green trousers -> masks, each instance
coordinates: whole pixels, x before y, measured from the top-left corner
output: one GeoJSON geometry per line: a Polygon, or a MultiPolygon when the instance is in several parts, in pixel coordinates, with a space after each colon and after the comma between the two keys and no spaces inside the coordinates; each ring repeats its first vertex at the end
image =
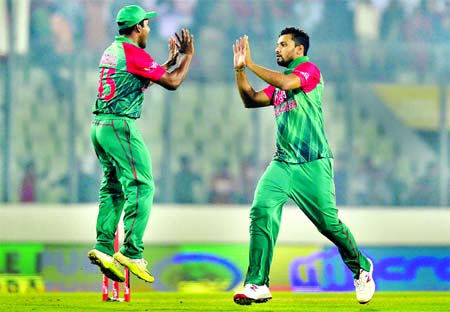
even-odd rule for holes
{"type": "Polygon", "coordinates": [[[283,206],[288,199],[292,199],[323,235],[336,245],[344,262],[352,272],[355,278],[359,277],[360,267],[369,272],[370,263],[360,252],[353,236],[347,226],[338,219],[338,212],[335,202],[335,195],[333,177],[332,159],[327,158],[301,164],[290,164],[274,160],[270,164],[259,181],[256,189],[250,215],[251,220],[250,229],[249,266],[244,284],[269,285],[269,275],[273,252],[278,236],[283,206]]]}
{"type": "Polygon", "coordinates": [[[125,237],[120,251],[126,256],[135,259],[141,258],[144,249],[143,238],[153,201],[154,191],[154,181],[152,176],[151,157],[142,137],[136,127],[134,119],[109,115],[99,115],[94,118],[91,128],[91,139],[97,156],[102,166],[103,176],[99,192],[99,209],[96,228],[97,234],[97,242],[93,247],[109,255],[114,254],[114,243],[115,233],[123,211],[124,211],[124,223],[125,237]]]}

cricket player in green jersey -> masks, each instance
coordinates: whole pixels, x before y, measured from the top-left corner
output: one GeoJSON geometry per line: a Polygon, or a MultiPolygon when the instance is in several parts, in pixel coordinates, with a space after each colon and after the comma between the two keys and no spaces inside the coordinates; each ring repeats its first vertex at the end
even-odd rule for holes
{"type": "Polygon", "coordinates": [[[269,274],[273,253],[279,230],[283,205],[291,198],[323,235],[336,245],[344,262],[354,275],[357,300],[361,303],[370,302],[375,290],[375,284],[372,278],[373,266],[372,262],[360,252],[353,236],[347,226],[339,220],[335,199],[335,191],[333,179],[332,155],[324,130],[321,103],[323,87],[323,80],[320,70],[309,59],[307,55],[309,44],[309,37],[304,31],[291,27],[283,29],[279,36],[275,52],[278,65],[287,68],[281,73],[261,67],[252,61],[248,36],[238,39],[233,46],[235,75],[238,89],[245,107],[250,108],[273,106],[277,126],[276,145],[276,153],[257,185],[250,213],[251,222],[250,227],[249,265],[243,289],[235,293],[234,302],[242,305],[265,302],[272,298],[269,288],[269,274]],[[256,93],[246,78],[246,68],[270,85],[256,93]]]}
{"type": "Polygon", "coordinates": [[[120,34],[104,52],[99,65],[99,85],[97,99],[93,109],[94,116],[91,128],[91,139],[97,156],[103,168],[103,178],[99,192],[99,209],[96,228],[97,234],[96,245],[87,254],[93,264],[98,265],[103,274],[115,281],[123,282],[125,278],[121,270],[116,266],[115,261],[129,268],[132,273],[147,282],[153,282],[154,278],[147,269],[147,262],[143,258],[143,237],[148,221],[154,194],[154,180],[152,174],[151,157],[142,137],[138,131],[135,122],[141,115],[145,89],[151,84],[158,84],[167,89],[176,90],[186,78],[194,52],[194,40],[188,29],[182,29],[181,34],[175,33],[175,38],[169,38],[169,58],[165,64],[160,65],[144,50],[150,30],[149,19],[156,16],[157,12],[147,12],[137,5],[128,5],[119,10],[116,19],[120,34]],[[115,253],[114,246],[115,233],[123,210],[125,235],[120,251],[115,253]],[[177,64],[176,68],[169,72],[169,68],[177,64]]]}

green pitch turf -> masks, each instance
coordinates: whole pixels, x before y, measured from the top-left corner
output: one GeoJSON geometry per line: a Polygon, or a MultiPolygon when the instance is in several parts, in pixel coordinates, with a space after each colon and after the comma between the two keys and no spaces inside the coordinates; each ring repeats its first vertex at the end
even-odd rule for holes
{"type": "Polygon", "coordinates": [[[402,311],[407,312],[426,311],[433,312],[450,311],[450,292],[382,292],[376,293],[372,301],[365,305],[357,304],[354,293],[323,293],[315,294],[274,292],[272,300],[266,303],[247,306],[237,306],[232,299],[232,293],[209,293],[205,294],[195,293],[163,293],[151,292],[149,293],[132,293],[131,302],[102,302],[100,293],[54,293],[32,294],[0,294],[0,310],[9,312],[18,311],[102,311],[196,311],[200,312],[209,311],[271,311],[291,311],[320,312],[333,311],[337,312],[358,311],[383,311],[402,311]]]}

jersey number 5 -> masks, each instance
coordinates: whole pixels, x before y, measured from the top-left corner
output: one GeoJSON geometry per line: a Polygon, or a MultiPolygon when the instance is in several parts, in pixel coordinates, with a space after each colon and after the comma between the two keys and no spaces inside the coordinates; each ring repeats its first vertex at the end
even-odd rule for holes
{"type": "Polygon", "coordinates": [[[98,93],[98,98],[104,100],[104,101],[108,101],[114,98],[116,89],[116,85],[114,80],[110,77],[116,72],[115,68],[102,68],[100,75],[98,93]],[[110,87],[109,88],[109,92],[105,94],[104,93],[105,89],[105,85],[110,87]]]}

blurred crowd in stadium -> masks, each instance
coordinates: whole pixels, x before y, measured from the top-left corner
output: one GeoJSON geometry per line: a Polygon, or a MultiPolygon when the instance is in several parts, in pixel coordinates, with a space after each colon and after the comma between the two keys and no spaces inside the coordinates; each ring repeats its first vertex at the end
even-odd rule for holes
{"type": "MultiPolygon", "coordinates": [[[[152,37],[149,42],[160,45],[182,27],[189,27],[206,45],[204,50],[200,41],[200,50],[207,54],[211,48],[220,55],[228,55],[232,41],[244,33],[248,34],[253,42],[273,43],[274,35],[287,25],[295,25],[304,29],[311,35],[313,46],[318,43],[337,44],[333,51],[314,49],[314,58],[321,60],[322,70],[327,73],[328,79],[336,79],[349,69],[346,65],[349,57],[353,60],[353,70],[358,78],[373,80],[395,78],[397,67],[412,68],[420,79],[427,79],[428,68],[434,61],[433,52],[416,43],[421,42],[426,43],[447,44],[450,40],[450,2],[446,0],[308,0],[224,0],[220,1],[202,0],[136,0],[141,6],[157,11],[160,15],[152,23],[152,37]],[[384,51],[376,50],[380,43],[389,47],[384,51]],[[413,50],[405,56],[402,49],[413,50]],[[345,47],[340,51],[339,46],[345,47]]],[[[131,2],[122,0],[85,0],[73,1],[33,0],[31,10],[31,51],[34,55],[34,61],[50,70],[49,64],[58,65],[82,50],[99,54],[117,33],[115,25],[115,14],[120,7],[131,2]]],[[[215,59],[210,60],[201,59],[207,64],[205,73],[199,67],[196,74],[205,79],[224,80],[226,67],[215,59]],[[213,77],[208,76],[215,69],[213,77]]]]}
{"type": "MultiPolygon", "coordinates": [[[[310,56],[323,72],[326,86],[324,104],[326,126],[335,156],[335,175],[338,205],[383,206],[442,206],[441,194],[440,127],[436,122],[432,130],[424,130],[398,123],[427,145],[432,155],[425,160],[416,155],[405,155],[401,138],[388,130],[382,112],[375,114],[363,106],[377,104],[355,95],[353,90],[379,83],[419,85],[426,84],[439,86],[444,81],[448,84],[448,66],[450,35],[450,0],[134,0],[138,4],[159,14],[151,23],[152,32],[147,49],[161,63],[167,55],[167,39],[183,27],[189,28],[195,36],[197,53],[189,77],[190,85],[179,91],[183,96],[170,95],[152,89],[148,91],[142,124],[154,163],[157,192],[155,202],[200,203],[250,203],[257,180],[274,150],[274,139],[264,127],[272,122],[270,112],[257,113],[244,111],[234,88],[231,47],[234,40],[244,34],[249,34],[254,59],[276,70],[273,50],[280,30],[291,25],[304,29],[311,37],[310,56]]],[[[95,202],[101,174],[89,141],[90,110],[96,93],[98,57],[117,33],[115,14],[129,0],[31,0],[29,53],[18,63],[24,71],[20,78],[32,84],[28,93],[18,96],[26,112],[16,112],[16,133],[25,139],[13,147],[16,174],[11,180],[16,187],[11,201],[36,202],[95,202]],[[65,106],[74,106],[76,130],[60,123],[70,111],[65,106]],[[73,137],[76,148],[76,164],[70,163],[64,155],[70,152],[68,138],[73,137]],[[36,144],[45,135],[51,135],[53,143],[36,144]],[[44,102],[46,113],[38,112],[44,102]]]]}

